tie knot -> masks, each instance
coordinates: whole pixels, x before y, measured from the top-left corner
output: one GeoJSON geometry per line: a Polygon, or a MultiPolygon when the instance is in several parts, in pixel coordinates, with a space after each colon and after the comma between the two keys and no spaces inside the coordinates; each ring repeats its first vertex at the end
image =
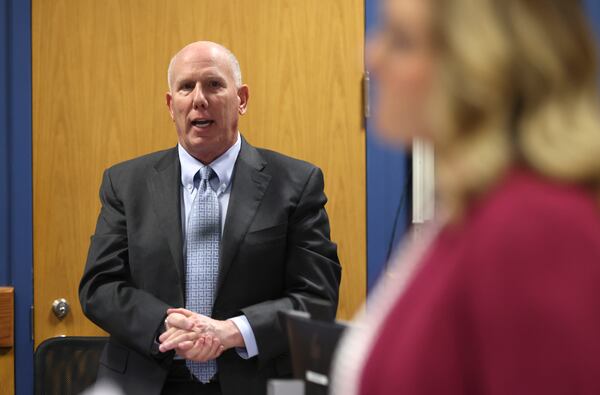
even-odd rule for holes
{"type": "Polygon", "coordinates": [[[199,171],[201,181],[202,180],[204,180],[209,181],[211,177],[215,174],[213,170],[210,166],[203,166],[199,171]]]}

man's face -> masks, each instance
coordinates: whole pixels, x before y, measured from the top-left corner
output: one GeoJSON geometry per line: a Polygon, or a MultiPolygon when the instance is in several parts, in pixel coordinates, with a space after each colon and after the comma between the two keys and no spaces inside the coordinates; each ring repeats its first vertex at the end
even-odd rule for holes
{"type": "Polygon", "coordinates": [[[167,93],[166,98],[170,113],[176,127],[179,142],[192,156],[206,164],[217,158],[234,144],[237,136],[239,115],[245,114],[248,97],[248,86],[236,87],[232,69],[223,50],[216,46],[208,43],[195,43],[183,49],[178,55],[172,67],[171,82],[171,92],[167,93]]]}

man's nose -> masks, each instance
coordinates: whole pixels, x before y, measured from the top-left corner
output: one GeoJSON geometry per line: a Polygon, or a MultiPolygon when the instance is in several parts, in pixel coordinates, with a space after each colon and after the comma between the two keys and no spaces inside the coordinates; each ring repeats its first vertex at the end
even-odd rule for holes
{"type": "Polygon", "coordinates": [[[202,87],[200,83],[198,83],[195,88],[194,92],[193,101],[193,105],[195,109],[200,108],[207,108],[208,104],[208,103],[202,89],[202,87]]]}

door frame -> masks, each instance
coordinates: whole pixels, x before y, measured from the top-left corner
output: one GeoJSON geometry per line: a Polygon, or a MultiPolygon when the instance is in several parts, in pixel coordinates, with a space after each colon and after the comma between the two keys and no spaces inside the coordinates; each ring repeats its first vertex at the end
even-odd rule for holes
{"type": "Polygon", "coordinates": [[[15,318],[14,326],[15,342],[14,346],[15,364],[15,394],[33,394],[33,350],[32,327],[33,285],[32,196],[32,145],[31,38],[31,0],[0,0],[0,42],[0,133],[0,224],[0,285],[9,285],[15,288],[15,318]]]}

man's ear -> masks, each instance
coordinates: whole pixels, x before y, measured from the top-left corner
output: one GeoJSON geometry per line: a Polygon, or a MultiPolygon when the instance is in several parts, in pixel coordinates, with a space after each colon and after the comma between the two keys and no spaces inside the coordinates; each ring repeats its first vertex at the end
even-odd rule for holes
{"type": "Polygon", "coordinates": [[[239,108],[238,110],[240,115],[244,115],[246,113],[248,104],[249,96],[249,89],[247,85],[242,85],[239,89],[238,87],[239,108]]]}
{"type": "Polygon", "coordinates": [[[172,105],[173,98],[171,93],[169,92],[167,92],[165,96],[166,100],[166,104],[169,110],[170,115],[172,119],[173,120],[174,120],[174,116],[173,112],[172,105]]]}

